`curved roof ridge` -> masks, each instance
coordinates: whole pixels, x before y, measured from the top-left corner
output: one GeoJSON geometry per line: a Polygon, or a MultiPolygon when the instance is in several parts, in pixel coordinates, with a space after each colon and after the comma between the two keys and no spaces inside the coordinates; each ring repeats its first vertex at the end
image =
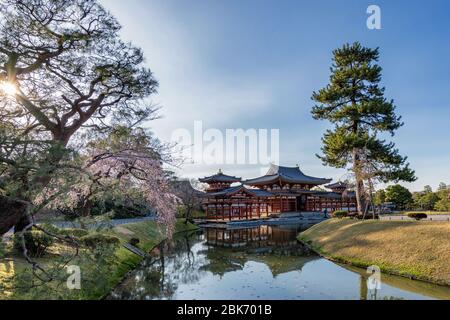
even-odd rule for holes
{"type": "Polygon", "coordinates": [[[331,183],[332,179],[314,177],[305,174],[301,171],[299,166],[293,167],[286,167],[278,165],[272,164],[267,173],[263,176],[258,178],[245,180],[244,183],[251,184],[257,184],[272,183],[276,180],[280,179],[284,180],[289,183],[300,183],[321,185],[322,184],[331,183]]]}
{"type": "Polygon", "coordinates": [[[257,197],[271,197],[274,195],[273,194],[264,190],[256,189],[251,189],[242,184],[239,185],[234,187],[231,187],[223,190],[211,193],[204,193],[205,198],[206,197],[223,196],[229,196],[238,192],[243,191],[257,197]]]}
{"type": "Polygon", "coordinates": [[[228,175],[224,174],[220,169],[218,173],[208,177],[200,178],[199,181],[204,183],[217,181],[218,182],[241,182],[242,178],[228,175]]]}
{"type": "Polygon", "coordinates": [[[325,187],[329,189],[338,188],[348,188],[349,184],[348,182],[339,180],[339,181],[326,185],[325,187]]]}

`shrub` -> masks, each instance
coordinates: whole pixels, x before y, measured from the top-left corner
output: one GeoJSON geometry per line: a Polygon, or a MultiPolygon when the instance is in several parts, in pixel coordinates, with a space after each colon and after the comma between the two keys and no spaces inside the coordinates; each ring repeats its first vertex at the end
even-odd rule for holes
{"type": "Polygon", "coordinates": [[[138,238],[132,238],[129,240],[129,244],[133,245],[131,246],[136,246],[140,243],[140,239],[138,238]]]}
{"type": "Polygon", "coordinates": [[[59,235],[62,230],[62,229],[59,228],[50,223],[44,223],[39,226],[48,232],[52,234],[59,235]]]}
{"type": "Polygon", "coordinates": [[[70,228],[68,229],[64,229],[60,231],[60,235],[73,237],[76,238],[81,238],[88,235],[89,233],[87,230],[78,228],[70,228]]]}
{"type": "Polygon", "coordinates": [[[125,203],[124,199],[120,199],[120,197],[116,198],[107,199],[103,200],[95,200],[91,209],[90,215],[95,216],[103,215],[108,213],[112,213],[111,218],[114,219],[125,219],[138,217],[142,217],[146,216],[149,210],[146,205],[137,201],[132,201],[132,203],[125,203]]]}
{"type": "Polygon", "coordinates": [[[113,236],[100,234],[90,234],[83,236],[80,240],[82,244],[90,248],[94,249],[98,247],[111,246],[117,246],[121,243],[120,242],[119,238],[113,236]]]}
{"type": "Polygon", "coordinates": [[[68,228],[62,229],[55,226],[51,224],[45,223],[47,224],[42,224],[41,227],[48,232],[59,236],[68,236],[76,238],[80,238],[89,234],[87,230],[79,228],[68,228]]]}
{"type": "MultiPolygon", "coordinates": [[[[53,238],[43,232],[39,230],[33,230],[24,232],[24,238],[27,250],[29,255],[35,257],[42,257],[46,253],[48,248],[53,244],[53,238]]],[[[21,252],[23,251],[22,242],[22,237],[18,234],[16,234],[13,241],[14,247],[17,251],[21,252]]]]}
{"type": "Polygon", "coordinates": [[[194,218],[205,218],[206,216],[206,212],[202,210],[193,210],[191,214],[191,217],[194,218]]]}
{"type": "Polygon", "coordinates": [[[364,215],[360,215],[356,214],[357,219],[362,220],[371,220],[376,219],[374,220],[379,220],[379,215],[377,214],[375,214],[375,217],[372,212],[367,213],[364,217],[364,215]]]}
{"type": "Polygon", "coordinates": [[[5,255],[6,251],[4,245],[4,243],[2,242],[0,242],[0,259],[3,259],[5,255]]]}
{"type": "Polygon", "coordinates": [[[338,211],[334,211],[332,215],[335,218],[340,218],[338,219],[344,218],[348,216],[348,212],[347,211],[339,210],[338,211]]]}
{"type": "Polygon", "coordinates": [[[408,213],[408,217],[412,218],[418,221],[424,219],[426,219],[428,217],[427,214],[423,213],[411,212],[412,213],[408,213]]]}

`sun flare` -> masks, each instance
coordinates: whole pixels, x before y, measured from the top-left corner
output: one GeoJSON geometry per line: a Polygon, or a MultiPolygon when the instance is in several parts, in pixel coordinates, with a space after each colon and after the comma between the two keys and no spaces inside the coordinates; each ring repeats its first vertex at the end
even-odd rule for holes
{"type": "Polygon", "coordinates": [[[18,92],[16,85],[10,82],[1,82],[0,85],[0,93],[2,93],[9,96],[13,96],[17,94],[18,92]]]}

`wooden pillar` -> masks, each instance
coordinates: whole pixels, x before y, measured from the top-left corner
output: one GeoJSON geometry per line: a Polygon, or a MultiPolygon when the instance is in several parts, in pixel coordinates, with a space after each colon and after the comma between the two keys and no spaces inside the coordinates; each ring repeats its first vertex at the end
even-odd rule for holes
{"type": "Polygon", "coordinates": [[[259,220],[261,217],[261,212],[260,208],[261,204],[259,197],[258,199],[257,212],[259,220]]]}
{"type": "Polygon", "coordinates": [[[218,219],[222,219],[222,216],[220,210],[220,203],[216,203],[216,216],[218,219]]]}
{"type": "Polygon", "coordinates": [[[240,203],[238,203],[239,209],[239,220],[242,220],[242,206],[241,208],[240,203]]]}

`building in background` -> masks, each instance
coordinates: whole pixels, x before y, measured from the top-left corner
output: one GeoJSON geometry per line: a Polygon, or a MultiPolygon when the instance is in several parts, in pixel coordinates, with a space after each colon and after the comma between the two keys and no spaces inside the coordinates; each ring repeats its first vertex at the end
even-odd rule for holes
{"type": "Polygon", "coordinates": [[[340,182],[330,185],[331,179],[321,178],[305,175],[298,167],[285,167],[272,165],[266,175],[253,179],[243,181],[238,177],[226,175],[221,170],[216,174],[198,180],[208,186],[202,197],[202,203],[207,219],[225,221],[258,219],[288,213],[322,212],[326,210],[330,212],[337,210],[356,211],[356,201],[354,192],[350,191],[346,183],[340,182]],[[313,188],[325,185],[331,191],[318,191],[313,188]]]}

